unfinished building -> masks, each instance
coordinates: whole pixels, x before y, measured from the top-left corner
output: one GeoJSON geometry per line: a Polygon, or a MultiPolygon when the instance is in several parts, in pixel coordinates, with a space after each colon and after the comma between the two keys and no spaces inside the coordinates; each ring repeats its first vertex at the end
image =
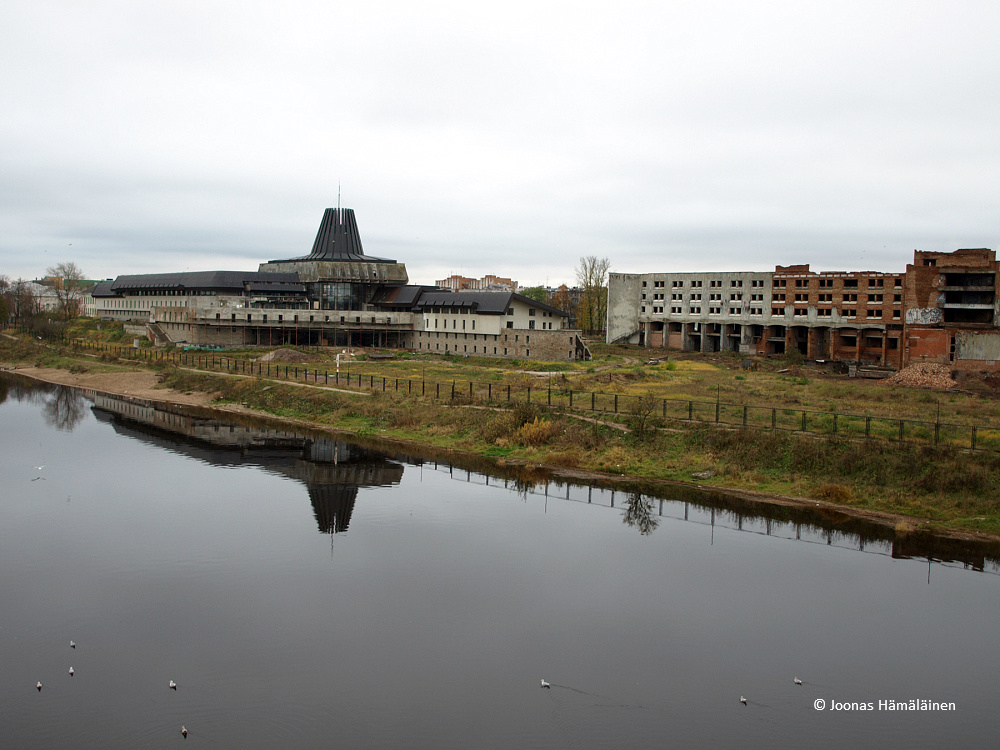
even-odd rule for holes
{"type": "Polygon", "coordinates": [[[812,272],[808,264],[775,267],[774,272],[609,274],[607,341],[690,351],[737,351],[751,355],[782,355],[795,351],[807,358],[900,368],[913,361],[951,363],[972,369],[994,368],[1000,360],[1000,314],[997,291],[998,265],[992,249],[964,249],[951,252],[918,252],[904,273],[862,272],[812,272]]]}

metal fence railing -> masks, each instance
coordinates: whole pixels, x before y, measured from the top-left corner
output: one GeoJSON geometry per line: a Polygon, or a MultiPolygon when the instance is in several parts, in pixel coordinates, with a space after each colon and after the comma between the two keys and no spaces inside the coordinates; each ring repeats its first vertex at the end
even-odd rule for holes
{"type": "Polygon", "coordinates": [[[523,401],[544,407],[575,413],[613,414],[623,419],[654,418],[680,424],[791,431],[820,436],[838,436],[851,439],[879,439],[893,442],[1000,452],[1000,426],[961,424],[793,408],[781,405],[754,405],[690,399],[656,398],[611,392],[581,391],[560,387],[542,387],[488,382],[400,378],[360,371],[356,362],[348,373],[301,365],[253,361],[205,351],[181,352],[75,340],[64,343],[117,357],[167,363],[207,371],[279,379],[321,386],[366,391],[379,391],[442,401],[504,405],[523,401]]]}

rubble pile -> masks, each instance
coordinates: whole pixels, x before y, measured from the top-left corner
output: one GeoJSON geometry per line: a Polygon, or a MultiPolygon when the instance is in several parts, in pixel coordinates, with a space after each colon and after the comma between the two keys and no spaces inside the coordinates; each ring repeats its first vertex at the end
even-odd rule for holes
{"type": "Polygon", "coordinates": [[[881,382],[906,386],[942,389],[956,388],[958,384],[952,377],[950,368],[946,365],[931,363],[917,363],[906,367],[895,374],[881,381],[881,382]]]}

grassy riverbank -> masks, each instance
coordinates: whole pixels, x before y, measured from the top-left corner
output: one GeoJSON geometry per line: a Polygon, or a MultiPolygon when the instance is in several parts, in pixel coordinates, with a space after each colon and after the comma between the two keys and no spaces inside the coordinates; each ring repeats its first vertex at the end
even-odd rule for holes
{"type": "MultiPolygon", "coordinates": [[[[220,404],[237,404],[259,412],[366,435],[386,437],[514,461],[544,464],[580,471],[647,479],[692,482],[796,498],[811,498],[863,510],[911,516],[928,523],[900,520],[900,530],[927,526],[1000,535],[1000,454],[886,441],[807,436],[788,431],[660,424],[656,417],[637,410],[620,414],[580,414],[521,402],[504,409],[476,401],[443,403],[390,390],[352,392],[273,379],[198,372],[161,362],[153,362],[163,386],[179,391],[208,393],[220,404]]],[[[620,352],[601,352],[597,362],[569,365],[557,372],[512,370],[510,363],[408,357],[387,362],[355,362],[351,367],[389,378],[417,377],[437,382],[471,377],[499,383],[547,382],[550,377],[575,379],[573,388],[588,388],[598,383],[630,395],[684,393],[693,398],[718,397],[723,385],[748,397],[793,399],[817,409],[846,406],[871,413],[875,404],[887,406],[891,414],[933,420],[939,411],[958,421],[996,413],[998,404],[975,394],[921,391],[828,377],[799,368],[741,373],[730,361],[685,358],[647,367],[620,352]]],[[[82,372],[113,372],[142,366],[110,355],[94,356],[29,341],[6,339],[0,347],[0,359],[82,372]]]]}

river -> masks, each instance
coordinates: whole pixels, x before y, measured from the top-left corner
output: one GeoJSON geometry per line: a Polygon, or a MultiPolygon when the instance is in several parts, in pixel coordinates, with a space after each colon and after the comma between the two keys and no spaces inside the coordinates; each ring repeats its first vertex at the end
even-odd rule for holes
{"type": "Polygon", "coordinates": [[[398,453],[395,449],[176,407],[165,407],[0,376],[0,700],[3,747],[406,748],[985,747],[995,742],[1000,658],[995,634],[1000,594],[997,547],[913,539],[836,514],[762,506],[705,492],[678,490],[663,498],[643,487],[581,486],[520,469],[398,453]]]}

